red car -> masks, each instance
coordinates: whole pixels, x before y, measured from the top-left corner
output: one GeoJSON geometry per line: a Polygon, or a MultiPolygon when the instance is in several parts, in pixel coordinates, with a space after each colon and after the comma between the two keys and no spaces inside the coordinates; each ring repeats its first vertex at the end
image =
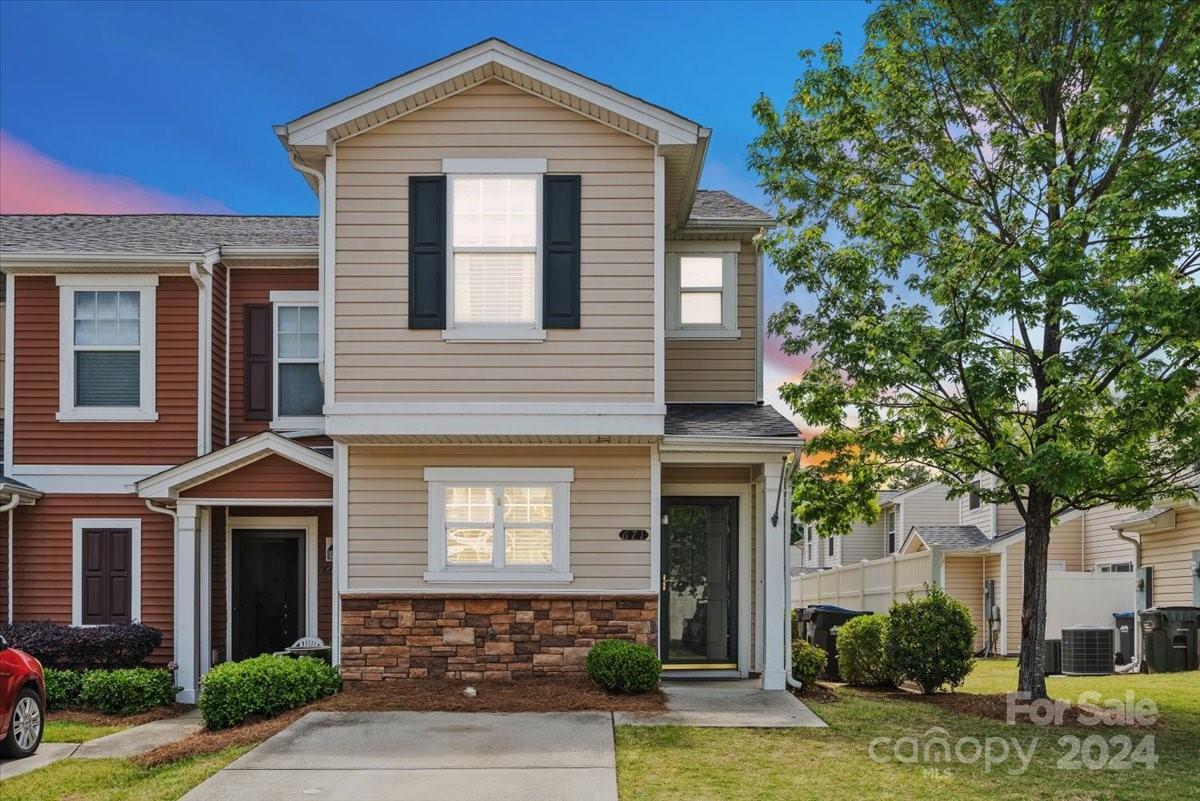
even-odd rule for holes
{"type": "Polygon", "coordinates": [[[39,661],[22,651],[10,646],[0,635],[0,756],[8,758],[21,758],[34,754],[42,740],[46,703],[46,691],[42,667],[39,661]]]}

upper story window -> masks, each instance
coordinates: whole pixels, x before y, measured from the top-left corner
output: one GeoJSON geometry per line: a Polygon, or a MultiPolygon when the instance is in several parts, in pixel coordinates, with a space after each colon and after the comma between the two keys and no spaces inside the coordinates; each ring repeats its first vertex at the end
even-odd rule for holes
{"type": "Polygon", "coordinates": [[[156,276],[59,276],[57,282],[60,289],[59,407],[57,419],[63,421],[155,421],[155,318],[156,276]]]}
{"type": "Polygon", "coordinates": [[[569,469],[429,468],[424,472],[429,486],[429,570],[426,581],[569,581],[569,490],[574,471],[569,469]]]}
{"type": "Polygon", "coordinates": [[[971,511],[980,508],[981,502],[980,493],[981,483],[978,479],[971,482],[971,487],[968,498],[968,507],[971,511]]]}
{"type": "Polygon", "coordinates": [[[544,160],[506,160],[446,159],[443,164],[448,174],[447,201],[449,256],[447,339],[544,339],[541,322],[541,200],[544,160]]]}
{"type": "Polygon", "coordinates": [[[897,517],[895,509],[888,509],[885,513],[885,529],[888,554],[895,553],[897,546],[897,517]]]}
{"type": "Polygon", "coordinates": [[[740,244],[736,242],[668,242],[667,269],[667,337],[679,338],[718,339],[741,337],[737,322],[736,262],[740,244]]]}
{"type": "Polygon", "coordinates": [[[274,404],[273,415],[273,428],[318,427],[322,425],[323,388],[320,375],[321,349],[319,301],[318,293],[305,291],[297,292],[271,292],[273,310],[274,360],[272,375],[274,404]]]}

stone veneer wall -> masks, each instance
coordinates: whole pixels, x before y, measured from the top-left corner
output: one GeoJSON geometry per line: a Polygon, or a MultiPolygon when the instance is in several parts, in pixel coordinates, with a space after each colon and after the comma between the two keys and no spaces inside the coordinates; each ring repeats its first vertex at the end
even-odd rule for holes
{"type": "Polygon", "coordinates": [[[407,597],[389,596],[345,597],[342,602],[342,676],[348,680],[439,677],[464,680],[515,679],[583,672],[586,653],[597,641],[608,638],[627,639],[655,647],[657,639],[657,596],[527,596],[487,597],[452,595],[407,597]]]}

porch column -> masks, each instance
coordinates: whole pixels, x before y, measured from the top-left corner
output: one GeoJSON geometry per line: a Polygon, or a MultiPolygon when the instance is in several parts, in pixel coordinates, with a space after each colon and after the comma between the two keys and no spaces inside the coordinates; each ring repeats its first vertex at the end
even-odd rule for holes
{"type": "Polygon", "coordinates": [[[179,703],[196,704],[199,673],[199,511],[195,504],[181,502],[177,505],[174,550],[174,660],[177,664],[176,683],[181,688],[176,695],[179,703]]]}
{"type": "Polygon", "coordinates": [[[786,686],[786,650],[790,636],[785,622],[786,610],[785,582],[789,580],[786,574],[786,549],[788,545],[787,527],[790,516],[790,488],[781,485],[786,463],[779,459],[763,462],[764,524],[763,595],[764,638],[762,666],[762,688],[766,690],[784,690],[786,686]],[[783,496],[777,504],[777,495],[782,492],[783,496]],[[772,520],[777,508],[779,516],[772,520]]]}

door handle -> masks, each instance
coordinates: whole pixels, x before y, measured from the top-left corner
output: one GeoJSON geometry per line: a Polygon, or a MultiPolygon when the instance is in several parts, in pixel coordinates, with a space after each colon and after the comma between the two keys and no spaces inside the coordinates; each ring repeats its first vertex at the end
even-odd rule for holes
{"type": "Polygon", "coordinates": [[[669,583],[669,576],[663,574],[661,578],[661,591],[665,593],[668,591],[669,583]]]}

